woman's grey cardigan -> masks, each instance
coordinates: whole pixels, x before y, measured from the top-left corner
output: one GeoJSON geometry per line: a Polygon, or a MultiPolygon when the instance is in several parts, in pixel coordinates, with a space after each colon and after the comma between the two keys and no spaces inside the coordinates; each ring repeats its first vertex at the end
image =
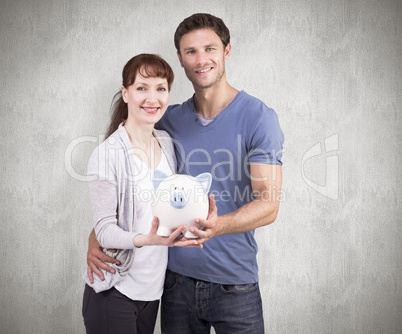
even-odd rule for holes
{"type": "MultiPolygon", "coordinates": [[[[86,271],[83,279],[97,292],[108,290],[120,281],[124,279],[133,260],[134,248],[133,239],[135,235],[133,227],[136,223],[136,207],[134,201],[134,183],[133,176],[135,175],[133,157],[134,150],[122,122],[114,133],[95,149],[90,158],[88,165],[89,184],[96,235],[102,247],[111,248],[102,239],[102,235],[113,229],[120,228],[127,232],[123,234],[119,233],[119,244],[121,248],[115,254],[105,251],[108,255],[112,255],[120,261],[120,265],[111,265],[116,271],[116,275],[102,270],[105,280],[101,281],[98,276],[94,274],[94,283],[91,285],[86,271]]],[[[163,130],[154,130],[154,134],[167,158],[169,165],[173,172],[176,172],[176,161],[171,137],[163,130]]]]}

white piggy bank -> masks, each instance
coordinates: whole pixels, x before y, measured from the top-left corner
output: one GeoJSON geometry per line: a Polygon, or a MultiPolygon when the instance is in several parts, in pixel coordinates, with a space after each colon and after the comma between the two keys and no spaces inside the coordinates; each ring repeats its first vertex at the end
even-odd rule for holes
{"type": "Polygon", "coordinates": [[[159,226],[157,231],[157,235],[162,236],[169,236],[175,229],[184,224],[187,225],[187,229],[182,234],[187,238],[197,238],[197,236],[187,230],[191,227],[199,228],[199,225],[194,222],[194,218],[199,218],[206,219],[208,214],[209,207],[208,194],[212,181],[212,175],[209,173],[204,173],[194,177],[188,175],[176,174],[169,176],[165,175],[159,171],[155,171],[154,178],[155,199],[152,203],[152,210],[153,216],[159,217],[159,226]]]}

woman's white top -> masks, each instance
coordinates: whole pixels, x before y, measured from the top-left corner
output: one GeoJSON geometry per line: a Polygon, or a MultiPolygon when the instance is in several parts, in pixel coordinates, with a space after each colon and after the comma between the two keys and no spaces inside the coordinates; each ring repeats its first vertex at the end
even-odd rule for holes
{"type": "MultiPolygon", "coordinates": [[[[115,288],[123,294],[133,300],[149,301],[158,300],[161,296],[163,291],[163,287],[168,257],[168,246],[145,246],[140,248],[134,248],[134,259],[129,269],[127,277],[123,280],[115,285],[115,288]]],[[[136,234],[148,234],[150,229],[153,218],[151,207],[151,202],[154,195],[152,178],[154,171],[140,160],[135,158],[134,161],[136,171],[140,172],[134,176],[135,182],[134,197],[134,201],[136,205],[137,221],[133,231],[136,234]]],[[[162,156],[159,164],[156,169],[167,175],[173,175],[164,153],[162,152],[162,156]]]]}

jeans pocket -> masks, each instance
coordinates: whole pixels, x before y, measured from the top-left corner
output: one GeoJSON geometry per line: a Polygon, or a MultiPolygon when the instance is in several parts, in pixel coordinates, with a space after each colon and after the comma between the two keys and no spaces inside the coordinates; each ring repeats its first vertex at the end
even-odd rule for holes
{"type": "Polygon", "coordinates": [[[84,316],[85,315],[88,308],[90,297],[91,292],[92,288],[86,284],[85,287],[83,297],[82,312],[82,316],[84,316]]]}
{"type": "Polygon", "coordinates": [[[244,292],[248,292],[253,290],[258,287],[258,282],[254,283],[248,284],[241,284],[229,285],[221,284],[221,288],[224,292],[229,293],[244,292]]]}
{"type": "Polygon", "coordinates": [[[165,277],[164,286],[164,291],[169,291],[173,289],[177,284],[178,276],[179,275],[175,273],[168,269],[167,269],[165,277]]]}

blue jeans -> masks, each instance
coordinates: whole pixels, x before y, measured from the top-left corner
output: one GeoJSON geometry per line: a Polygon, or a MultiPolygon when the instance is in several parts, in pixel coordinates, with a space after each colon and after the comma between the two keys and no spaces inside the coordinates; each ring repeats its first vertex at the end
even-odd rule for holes
{"type": "Polygon", "coordinates": [[[240,333],[255,334],[264,334],[264,325],[261,298],[258,283],[238,285],[225,285],[202,281],[198,280],[167,270],[166,274],[164,290],[161,306],[161,324],[162,334],[203,334],[210,333],[211,326],[213,326],[217,334],[231,334],[240,333]]]}

